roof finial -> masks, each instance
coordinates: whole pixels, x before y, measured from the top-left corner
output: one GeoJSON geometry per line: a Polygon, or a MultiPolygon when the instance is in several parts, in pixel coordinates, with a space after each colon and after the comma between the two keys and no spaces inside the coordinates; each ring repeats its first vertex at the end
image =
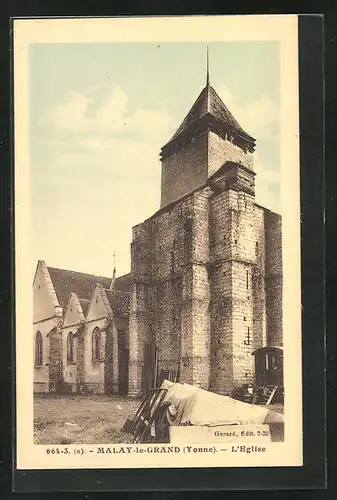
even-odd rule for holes
{"type": "Polygon", "coordinates": [[[111,291],[114,287],[116,276],[116,256],[114,251],[113,258],[113,274],[112,279],[110,285],[110,289],[111,291]]]}
{"type": "Polygon", "coordinates": [[[209,48],[207,44],[207,69],[206,82],[206,86],[209,86],[210,85],[209,76],[209,48]]]}

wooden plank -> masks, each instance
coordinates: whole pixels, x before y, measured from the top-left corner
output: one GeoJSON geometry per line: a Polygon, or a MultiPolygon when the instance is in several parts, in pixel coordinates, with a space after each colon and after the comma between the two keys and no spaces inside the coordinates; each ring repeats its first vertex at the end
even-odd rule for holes
{"type": "Polygon", "coordinates": [[[162,389],[162,394],[161,394],[156,402],[156,407],[150,419],[146,428],[143,433],[139,442],[143,443],[147,443],[149,442],[149,438],[150,438],[152,442],[154,440],[156,436],[152,436],[152,433],[153,427],[160,413],[160,410],[163,402],[166,395],[167,391],[166,389],[162,389]]]}
{"type": "Polygon", "coordinates": [[[156,346],[155,347],[155,359],[154,376],[154,388],[157,388],[158,378],[158,350],[156,346]]]}
{"type": "Polygon", "coordinates": [[[266,405],[272,404],[271,403],[271,402],[273,399],[277,390],[278,386],[274,386],[268,399],[266,403],[266,405]]]}
{"type": "Polygon", "coordinates": [[[144,433],[148,427],[153,417],[154,410],[158,407],[158,400],[165,396],[167,390],[159,389],[152,389],[142,403],[139,408],[134,419],[134,424],[132,430],[134,437],[134,442],[138,442],[141,440],[144,433]]]}
{"type": "Polygon", "coordinates": [[[130,431],[132,433],[134,433],[134,431],[138,423],[140,418],[145,412],[147,410],[151,400],[153,397],[153,391],[150,391],[147,396],[142,402],[137,411],[132,421],[132,425],[130,431]]]}
{"type": "Polygon", "coordinates": [[[163,401],[166,395],[167,391],[166,389],[154,389],[156,398],[152,398],[152,403],[149,407],[150,413],[148,419],[144,420],[144,428],[142,428],[138,434],[136,432],[135,435],[134,442],[141,443],[147,443],[150,438],[152,441],[151,434],[152,427],[155,422],[158,415],[163,401]]]}

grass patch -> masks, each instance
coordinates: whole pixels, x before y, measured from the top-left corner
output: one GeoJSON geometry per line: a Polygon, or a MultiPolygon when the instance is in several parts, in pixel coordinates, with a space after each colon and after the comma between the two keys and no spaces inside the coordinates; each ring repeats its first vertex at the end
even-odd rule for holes
{"type": "Polygon", "coordinates": [[[132,436],[122,431],[122,427],[128,415],[136,411],[141,402],[135,400],[116,396],[96,395],[58,395],[50,394],[46,395],[36,394],[34,398],[34,440],[36,444],[88,444],[129,443],[132,436]]]}

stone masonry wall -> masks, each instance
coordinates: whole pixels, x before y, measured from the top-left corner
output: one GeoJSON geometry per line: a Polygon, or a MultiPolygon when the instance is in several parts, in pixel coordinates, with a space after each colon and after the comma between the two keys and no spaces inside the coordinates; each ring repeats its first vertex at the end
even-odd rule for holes
{"type": "Polygon", "coordinates": [[[120,394],[120,375],[119,371],[121,362],[128,364],[128,324],[129,322],[127,317],[115,317],[107,324],[105,342],[104,367],[105,394],[120,394]],[[119,358],[123,355],[123,359],[119,358]]]}
{"type": "Polygon", "coordinates": [[[147,221],[133,228],[133,237],[131,247],[131,275],[130,298],[129,335],[129,396],[138,396],[142,395],[143,387],[144,343],[151,340],[150,324],[151,312],[151,307],[149,289],[152,265],[152,255],[150,233],[151,227],[147,221]]]}
{"type": "Polygon", "coordinates": [[[105,353],[106,337],[107,321],[105,317],[100,319],[94,320],[86,323],[84,334],[84,376],[83,389],[89,393],[105,393],[105,353]],[[93,335],[96,328],[100,333],[100,346],[101,352],[100,359],[94,361],[92,355],[93,335]]]}
{"type": "Polygon", "coordinates": [[[265,237],[264,210],[255,204],[254,230],[255,260],[255,265],[252,270],[252,283],[253,305],[253,350],[254,350],[267,345],[266,305],[266,297],[265,264],[265,237]]]}
{"type": "Polygon", "coordinates": [[[233,359],[234,363],[233,380],[234,388],[246,383],[254,383],[254,359],[252,352],[263,345],[266,333],[264,279],[264,221],[255,204],[254,196],[240,192],[237,193],[238,201],[237,210],[232,210],[232,246],[232,273],[233,287],[232,291],[233,303],[233,359]]]}
{"type": "Polygon", "coordinates": [[[161,208],[180,199],[186,195],[197,189],[205,184],[207,180],[207,132],[205,132],[194,138],[183,147],[166,159],[162,160],[161,189],[161,208]]]}
{"type": "Polygon", "coordinates": [[[222,394],[229,394],[232,388],[233,368],[233,357],[232,353],[233,337],[231,293],[232,287],[232,282],[231,265],[229,261],[214,265],[211,272],[211,294],[210,315],[211,337],[211,350],[210,363],[211,367],[210,376],[210,390],[222,394]]]}
{"type": "Polygon", "coordinates": [[[205,185],[208,177],[212,176],[215,172],[221,168],[225,162],[236,162],[253,170],[253,154],[244,151],[227,139],[225,140],[212,131],[207,131],[197,136],[170,156],[162,161],[161,186],[161,208],[180,199],[188,194],[205,185]]]}
{"type": "Polygon", "coordinates": [[[78,345],[77,332],[81,325],[73,325],[68,327],[67,327],[62,330],[62,372],[63,376],[62,383],[64,392],[76,392],[77,390],[78,377],[77,374],[78,352],[78,345]],[[68,344],[68,337],[71,333],[73,336],[73,361],[69,362],[67,358],[68,344]]]}
{"type": "Polygon", "coordinates": [[[227,190],[213,195],[210,201],[210,221],[211,283],[211,321],[212,341],[211,384],[212,390],[222,393],[229,393],[237,386],[247,383],[252,383],[254,379],[254,360],[251,354],[256,347],[262,345],[265,334],[264,307],[264,284],[263,261],[264,242],[263,219],[256,211],[254,197],[241,192],[227,190]]]}
{"type": "Polygon", "coordinates": [[[59,388],[62,377],[62,367],[61,344],[61,340],[62,336],[61,331],[61,325],[60,323],[49,333],[49,392],[57,392],[59,388]]]}
{"type": "Polygon", "coordinates": [[[254,350],[266,344],[265,240],[265,219],[264,210],[255,204],[254,197],[245,193],[232,190],[214,193],[209,186],[201,189],[136,227],[134,232],[132,273],[133,291],[130,320],[130,392],[141,391],[144,343],[150,341],[156,342],[159,352],[159,364],[162,369],[175,369],[180,361],[180,381],[212,389],[217,393],[229,394],[237,386],[254,382],[254,350]]]}
{"type": "Polygon", "coordinates": [[[273,346],[283,346],[283,341],[282,296],[283,292],[282,249],[282,221],[281,216],[268,210],[264,210],[266,251],[266,300],[267,322],[267,344],[273,346]]]}
{"type": "MultiPolygon", "coordinates": [[[[182,301],[184,284],[183,275],[186,262],[184,255],[189,252],[190,241],[186,241],[189,237],[189,232],[184,225],[186,221],[191,222],[193,217],[193,205],[192,198],[188,198],[174,206],[171,210],[167,210],[152,219],[153,264],[152,273],[152,283],[151,290],[153,298],[152,305],[152,328],[156,344],[158,349],[159,369],[168,370],[166,369],[176,370],[181,361],[182,351],[182,344],[181,331],[183,327],[183,315],[184,305],[182,301]]],[[[179,371],[183,372],[184,368],[182,363],[179,371]]]]}
{"type": "Polygon", "coordinates": [[[253,170],[253,154],[248,152],[246,153],[240,148],[228,140],[225,140],[213,132],[208,132],[208,177],[212,176],[217,170],[222,167],[225,162],[236,162],[253,170]]]}
{"type": "Polygon", "coordinates": [[[85,362],[84,358],[85,356],[85,352],[84,329],[85,331],[84,325],[80,325],[82,326],[77,330],[77,389],[80,393],[84,391],[85,377],[85,362]]]}
{"type": "Polygon", "coordinates": [[[207,268],[208,260],[208,198],[211,191],[207,188],[196,192],[171,208],[160,212],[141,225],[134,228],[132,248],[132,293],[130,319],[130,354],[129,393],[135,393],[140,390],[144,343],[149,341],[156,342],[158,349],[159,368],[176,370],[180,362],[181,381],[208,387],[209,381],[209,288],[207,268]],[[143,263],[142,255],[147,257],[147,264],[143,263]]]}
{"type": "Polygon", "coordinates": [[[215,392],[226,394],[231,392],[233,384],[234,368],[233,351],[234,335],[233,312],[233,287],[232,256],[234,239],[232,235],[233,231],[232,211],[238,208],[237,192],[227,190],[220,193],[214,194],[210,199],[209,214],[210,224],[211,300],[211,329],[212,335],[211,384],[210,389],[215,392]]]}
{"type": "MultiPolygon", "coordinates": [[[[195,193],[193,199],[194,224],[192,238],[192,247],[191,258],[187,260],[184,275],[185,280],[189,283],[192,283],[192,290],[185,286],[183,292],[183,301],[184,305],[191,308],[190,315],[190,328],[182,332],[182,346],[191,342],[193,347],[191,360],[193,368],[192,373],[192,383],[205,389],[209,389],[210,369],[210,317],[209,313],[210,303],[210,287],[208,275],[209,255],[209,198],[212,192],[208,187],[195,193]]],[[[189,360],[183,357],[183,363],[189,360]]]]}
{"type": "MultiPolygon", "coordinates": [[[[117,335],[117,333],[113,321],[108,324],[106,329],[105,344],[104,367],[104,375],[105,393],[108,394],[114,393],[117,385],[114,385],[114,352],[115,348],[114,343],[114,339],[117,335]]],[[[118,387],[117,390],[118,393],[118,387]]]]}
{"type": "Polygon", "coordinates": [[[113,379],[114,393],[127,394],[128,390],[129,350],[129,319],[126,317],[115,317],[114,326],[116,335],[114,335],[113,352],[113,379]]]}

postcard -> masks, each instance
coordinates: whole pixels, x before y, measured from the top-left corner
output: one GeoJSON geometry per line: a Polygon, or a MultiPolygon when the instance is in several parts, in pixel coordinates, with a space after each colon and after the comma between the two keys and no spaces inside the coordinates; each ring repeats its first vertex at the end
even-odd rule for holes
{"type": "Polygon", "coordinates": [[[179,17],[16,19],[13,24],[15,211],[17,469],[66,469],[302,466],[302,440],[299,131],[298,74],[298,20],[296,15],[179,17]]]}

